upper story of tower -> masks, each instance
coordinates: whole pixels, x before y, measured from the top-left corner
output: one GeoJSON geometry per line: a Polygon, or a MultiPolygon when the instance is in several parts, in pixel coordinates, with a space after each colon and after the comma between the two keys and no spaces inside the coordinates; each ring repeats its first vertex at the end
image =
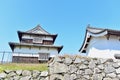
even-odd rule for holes
{"type": "Polygon", "coordinates": [[[24,32],[22,31],[18,31],[18,35],[20,43],[28,43],[32,44],[45,45],[53,45],[57,36],[57,34],[52,34],[43,29],[40,25],[38,25],[34,28],[24,32]]]}

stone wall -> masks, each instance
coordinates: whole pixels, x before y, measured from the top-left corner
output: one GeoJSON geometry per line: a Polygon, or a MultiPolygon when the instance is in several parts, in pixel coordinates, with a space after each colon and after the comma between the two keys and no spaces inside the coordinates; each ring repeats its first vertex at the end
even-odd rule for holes
{"type": "Polygon", "coordinates": [[[49,79],[52,80],[120,80],[120,60],[106,59],[89,58],[85,57],[77,56],[58,56],[60,57],[55,57],[49,64],[49,79]]]}
{"type": "Polygon", "coordinates": [[[48,80],[48,71],[44,71],[42,72],[35,70],[31,71],[27,70],[15,70],[17,71],[9,70],[5,70],[4,72],[0,73],[0,80],[48,80]]]}
{"type": "Polygon", "coordinates": [[[91,58],[78,56],[70,56],[66,55],[68,56],[58,56],[52,59],[49,62],[48,67],[49,65],[49,70],[47,71],[43,71],[43,72],[35,70],[31,71],[27,70],[15,70],[17,71],[9,70],[5,70],[4,72],[0,73],[0,80],[120,80],[120,60],[106,59],[91,58]]]}

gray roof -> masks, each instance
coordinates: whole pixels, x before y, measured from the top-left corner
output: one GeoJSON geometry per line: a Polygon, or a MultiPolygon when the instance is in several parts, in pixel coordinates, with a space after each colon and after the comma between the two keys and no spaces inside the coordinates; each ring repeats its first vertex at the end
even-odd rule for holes
{"type": "Polygon", "coordinates": [[[9,42],[10,48],[11,46],[12,52],[14,50],[15,46],[25,46],[32,47],[32,46],[36,47],[40,47],[53,48],[57,48],[58,49],[58,53],[59,52],[62,50],[63,46],[58,46],[50,45],[46,45],[34,44],[21,43],[9,42]]]}
{"type": "Polygon", "coordinates": [[[105,28],[106,29],[102,28],[96,28],[88,26],[86,30],[88,30],[86,31],[94,34],[99,34],[103,32],[107,31],[107,34],[114,35],[119,35],[120,37],[120,30],[107,29],[105,28]]]}
{"type": "Polygon", "coordinates": [[[23,33],[24,34],[33,35],[38,35],[41,36],[39,35],[44,36],[49,36],[53,37],[53,40],[54,42],[58,34],[51,34],[46,31],[39,25],[36,26],[36,27],[25,32],[21,31],[17,31],[20,42],[22,38],[23,33]]]}
{"type": "Polygon", "coordinates": [[[40,25],[37,25],[36,27],[25,32],[29,33],[42,34],[51,34],[49,33],[43,29],[40,25]]]}

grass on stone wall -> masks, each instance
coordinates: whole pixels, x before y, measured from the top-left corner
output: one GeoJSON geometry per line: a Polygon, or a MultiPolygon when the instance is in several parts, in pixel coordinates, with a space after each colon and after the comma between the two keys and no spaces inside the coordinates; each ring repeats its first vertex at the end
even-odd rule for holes
{"type": "Polygon", "coordinates": [[[36,70],[43,71],[48,70],[47,63],[34,64],[30,64],[26,63],[28,64],[24,63],[9,63],[5,64],[0,64],[0,72],[4,71],[5,70],[36,70]]]}

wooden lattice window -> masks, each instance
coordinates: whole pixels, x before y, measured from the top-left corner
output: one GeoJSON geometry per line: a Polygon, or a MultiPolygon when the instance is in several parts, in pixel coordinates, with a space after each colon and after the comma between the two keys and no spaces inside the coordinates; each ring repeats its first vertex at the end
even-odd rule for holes
{"type": "Polygon", "coordinates": [[[39,57],[38,60],[45,61],[47,61],[49,58],[49,54],[47,53],[39,53],[39,57]]]}

